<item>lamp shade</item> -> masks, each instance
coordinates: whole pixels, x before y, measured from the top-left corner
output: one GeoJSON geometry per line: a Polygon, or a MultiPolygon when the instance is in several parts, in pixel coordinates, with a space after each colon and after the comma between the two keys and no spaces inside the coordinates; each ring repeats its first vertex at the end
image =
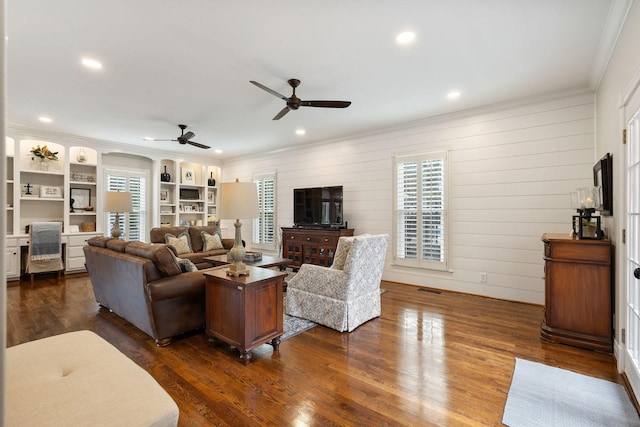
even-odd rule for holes
{"type": "Polygon", "coordinates": [[[219,216],[223,219],[251,219],[259,216],[257,189],[256,183],[244,182],[236,182],[221,183],[220,207],[219,216]]]}
{"type": "Polygon", "coordinates": [[[104,201],[103,210],[106,212],[132,212],[132,196],[130,192],[107,191],[105,194],[104,201]]]}

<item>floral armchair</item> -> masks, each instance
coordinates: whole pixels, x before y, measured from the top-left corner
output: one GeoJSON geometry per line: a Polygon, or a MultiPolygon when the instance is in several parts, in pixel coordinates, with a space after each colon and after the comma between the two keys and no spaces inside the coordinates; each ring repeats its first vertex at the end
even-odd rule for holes
{"type": "Polygon", "coordinates": [[[346,331],[350,332],[363,323],[380,315],[380,284],[389,235],[363,235],[351,237],[340,237],[333,263],[330,268],[311,264],[303,264],[296,275],[288,282],[285,303],[285,313],[290,315],[307,319],[334,329],[341,332],[346,331]]]}

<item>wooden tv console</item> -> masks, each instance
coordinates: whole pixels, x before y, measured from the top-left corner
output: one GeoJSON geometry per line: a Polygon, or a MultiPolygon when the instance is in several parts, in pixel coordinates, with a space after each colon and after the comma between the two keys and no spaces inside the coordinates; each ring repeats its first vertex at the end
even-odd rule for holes
{"type": "Polygon", "coordinates": [[[353,236],[354,230],[350,229],[314,228],[305,228],[297,227],[288,228],[282,227],[283,237],[283,258],[292,260],[291,267],[298,268],[304,263],[314,264],[322,266],[328,267],[332,264],[339,237],[344,236],[353,236]]]}

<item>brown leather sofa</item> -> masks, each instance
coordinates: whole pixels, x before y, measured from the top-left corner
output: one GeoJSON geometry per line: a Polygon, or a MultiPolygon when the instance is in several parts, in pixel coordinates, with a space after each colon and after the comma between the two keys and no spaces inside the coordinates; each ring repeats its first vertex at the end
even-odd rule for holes
{"type": "Polygon", "coordinates": [[[188,253],[177,255],[181,258],[190,260],[200,269],[211,267],[214,265],[204,259],[204,257],[225,254],[234,246],[234,239],[220,239],[225,248],[207,251],[203,251],[204,244],[201,233],[204,231],[212,235],[219,231],[218,226],[175,226],[173,227],[159,227],[151,229],[150,234],[150,241],[153,243],[165,243],[165,237],[167,233],[177,237],[183,233],[188,233],[193,253],[188,253]]]}
{"type": "Polygon", "coordinates": [[[183,272],[170,245],[126,241],[105,237],[94,237],[83,247],[87,267],[97,302],[131,323],[153,338],[158,346],[169,345],[173,336],[201,328],[205,325],[205,302],[204,277],[201,271],[183,272]]]}

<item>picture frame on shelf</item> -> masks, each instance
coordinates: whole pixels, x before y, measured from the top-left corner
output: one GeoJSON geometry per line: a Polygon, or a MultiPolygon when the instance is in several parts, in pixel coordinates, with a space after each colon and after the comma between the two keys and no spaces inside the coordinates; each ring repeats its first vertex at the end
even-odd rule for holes
{"type": "Polygon", "coordinates": [[[192,168],[188,168],[184,167],[181,169],[182,175],[182,184],[186,184],[193,185],[195,184],[195,170],[192,168]]]}
{"type": "Polygon", "coordinates": [[[168,191],[166,190],[161,190],[160,193],[160,201],[167,201],[168,199],[168,191]]]}
{"type": "Polygon", "coordinates": [[[62,186],[51,186],[41,185],[40,188],[39,195],[40,193],[40,198],[62,198],[63,196],[62,186]]]}
{"type": "Polygon", "coordinates": [[[192,210],[192,206],[188,205],[184,205],[186,206],[183,206],[183,211],[185,212],[189,212],[189,214],[192,210]]]}
{"type": "Polygon", "coordinates": [[[72,233],[78,233],[80,232],[79,225],[70,225],[69,228],[69,232],[72,233]]]}
{"type": "Polygon", "coordinates": [[[89,206],[91,206],[91,189],[85,188],[70,188],[70,196],[71,202],[73,209],[84,210],[89,206]]]}

